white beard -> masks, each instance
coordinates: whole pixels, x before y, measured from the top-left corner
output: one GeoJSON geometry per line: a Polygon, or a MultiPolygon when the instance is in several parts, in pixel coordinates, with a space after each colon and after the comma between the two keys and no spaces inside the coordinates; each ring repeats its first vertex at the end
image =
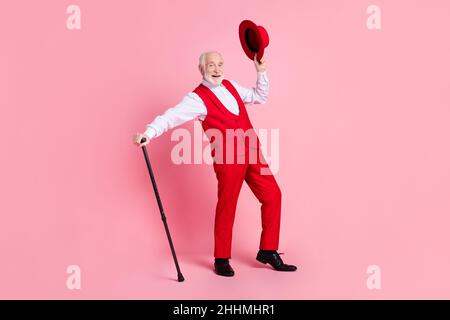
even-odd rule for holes
{"type": "Polygon", "coordinates": [[[223,74],[221,77],[217,78],[213,77],[210,75],[205,75],[204,78],[205,80],[214,85],[219,85],[221,84],[224,77],[223,78],[223,74]]]}

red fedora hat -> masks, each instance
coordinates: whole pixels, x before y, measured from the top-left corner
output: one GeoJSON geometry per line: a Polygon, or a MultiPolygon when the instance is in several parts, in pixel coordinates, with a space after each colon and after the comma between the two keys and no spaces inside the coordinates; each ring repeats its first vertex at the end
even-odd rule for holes
{"type": "Polygon", "coordinates": [[[257,54],[257,60],[260,62],[264,54],[264,49],[268,46],[269,42],[269,37],[267,32],[262,26],[258,26],[250,20],[245,20],[240,23],[239,28],[239,36],[242,47],[247,56],[253,61],[255,53],[257,54]]]}

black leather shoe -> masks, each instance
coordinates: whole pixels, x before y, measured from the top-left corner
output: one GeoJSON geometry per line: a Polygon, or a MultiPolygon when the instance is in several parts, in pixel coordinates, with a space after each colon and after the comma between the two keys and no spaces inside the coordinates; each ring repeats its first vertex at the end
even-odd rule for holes
{"type": "Polygon", "coordinates": [[[265,264],[269,263],[276,271],[289,271],[287,272],[296,271],[297,267],[293,265],[288,265],[284,263],[277,252],[278,251],[272,251],[260,250],[257,255],[256,259],[260,262],[265,264]]]}
{"type": "Polygon", "coordinates": [[[227,259],[215,259],[214,267],[215,269],[215,273],[221,276],[230,277],[234,276],[234,271],[229,263],[229,260],[227,259]]]}

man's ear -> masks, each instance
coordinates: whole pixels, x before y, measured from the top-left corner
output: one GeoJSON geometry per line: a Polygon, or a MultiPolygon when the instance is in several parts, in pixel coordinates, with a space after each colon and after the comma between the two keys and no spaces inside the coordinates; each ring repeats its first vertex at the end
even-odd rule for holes
{"type": "Polygon", "coordinates": [[[202,76],[203,76],[203,69],[201,65],[199,65],[198,68],[202,76]]]}

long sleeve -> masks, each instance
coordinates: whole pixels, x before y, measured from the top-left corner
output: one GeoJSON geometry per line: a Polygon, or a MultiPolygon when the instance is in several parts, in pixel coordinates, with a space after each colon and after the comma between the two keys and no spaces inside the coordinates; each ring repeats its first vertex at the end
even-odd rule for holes
{"type": "Polygon", "coordinates": [[[231,81],[234,86],[237,90],[241,98],[245,104],[262,104],[266,103],[268,99],[269,89],[269,81],[266,70],[265,72],[258,72],[257,77],[256,88],[247,88],[240,85],[236,81],[231,81]]]}
{"type": "Polygon", "coordinates": [[[150,124],[147,124],[144,134],[148,136],[151,139],[159,136],[168,130],[171,129],[196,118],[204,118],[207,113],[206,107],[199,96],[192,92],[186,95],[179,104],[170,108],[161,115],[157,116],[150,124]]]}

